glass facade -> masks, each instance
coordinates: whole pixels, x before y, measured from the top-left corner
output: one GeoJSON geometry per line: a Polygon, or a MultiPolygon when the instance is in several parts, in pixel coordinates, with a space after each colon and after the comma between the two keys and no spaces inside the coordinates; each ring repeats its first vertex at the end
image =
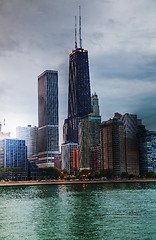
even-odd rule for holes
{"type": "Polygon", "coordinates": [[[142,174],[144,174],[148,172],[155,172],[156,174],[156,132],[154,131],[147,131],[144,136],[139,139],[140,141],[140,169],[142,174]]]}
{"type": "Polygon", "coordinates": [[[32,157],[32,156],[37,154],[38,153],[38,149],[37,145],[38,141],[38,129],[37,127],[33,127],[30,125],[26,126],[28,127],[17,127],[16,130],[16,135],[17,139],[24,140],[25,140],[25,142],[27,147],[28,155],[27,153],[28,159],[32,157]]]}
{"type": "Polygon", "coordinates": [[[90,83],[89,72],[88,55],[88,51],[81,49],[76,49],[70,54],[69,67],[69,81],[68,102],[68,139],[66,140],[78,143],[78,129],[80,118],[91,113],[91,104],[90,83]]]}
{"type": "Polygon", "coordinates": [[[27,153],[27,148],[24,140],[10,139],[5,139],[0,141],[0,155],[1,161],[3,158],[3,166],[1,163],[1,167],[21,167],[26,169],[28,168],[27,153]]]}
{"type": "Polygon", "coordinates": [[[58,113],[58,71],[47,70],[41,74],[38,78],[38,119],[39,123],[38,134],[38,143],[39,157],[37,165],[40,167],[50,166],[54,166],[54,157],[57,152],[58,154],[59,148],[59,135],[58,120],[59,122],[58,113]]]}
{"type": "Polygon", "coordinates": [[[140,171],[139,166],[139,149],[137,136],[138,130],[138,126],[137,115],[135,114],[129,114],[127,113],[123,115],[119,118],[123,121],[124,125],[124,129],[126,140],[126,155],[127,173],[130,174],[139,175],[140,171]]]}
{"type": "Polygon", "coordinates": [[[101,125],[101,165],[103,165],[103,169],[106,170],[112,170],[115,175],[120,177],[120,176],[122,172],[126,172],[125,144],[125,140],[124,127],[123,122],[116,117],[114,117],[114,118],[104,122],[101,125]]]}
{"type": "Polygon", "coordinates": [[[127,113],[123,115],[119,118],[123,121],[124,125],[124,128],[126,136],[126,138],[136,138],[137,136],[138,128],[137,119],[137,115],[135,114],[129,114],[127,113]]]}
{"type": "Polygon", "coordinates": [[[80,165],[80,170],[87,169],[92,169],[91,154],[91,149],[92,147],[96,147],[100,142],[100,130],[101,120],[101,116],[96,116],[92,113],[87,116],[83,117],[80,119],[79,130],[79,143],[80,149],[79,153],[80,165]]]}

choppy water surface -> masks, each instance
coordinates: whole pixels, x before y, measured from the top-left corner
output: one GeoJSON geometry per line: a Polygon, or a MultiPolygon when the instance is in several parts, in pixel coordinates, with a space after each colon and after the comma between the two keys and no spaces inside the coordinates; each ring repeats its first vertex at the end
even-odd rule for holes
{"type": "Polygon", "coordinates": [[[142,183],[126,184],[95,184],[69,185],[33,186],[0,188],[0,239],[5,240],[50,240],[54,239],[59,240],[95,240],[111,239],[130,240],[147,240],[156,239],[156,183],[150,183],[144,184],[142,183]]]}

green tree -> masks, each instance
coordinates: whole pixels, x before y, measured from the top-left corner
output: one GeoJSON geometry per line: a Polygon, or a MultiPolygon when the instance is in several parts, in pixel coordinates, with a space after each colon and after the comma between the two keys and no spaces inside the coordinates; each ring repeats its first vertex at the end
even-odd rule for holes
{"type": "Polygon", "coordinates": [[[61,174],[61,172],[58,168],[54,167],[46,167],[42,169],[41,172],[41,178],[44,179],[51,179],[55,178],[55,179],[59,178],[59,177],[61,174]]]}
{"type": "Polygon", "coordinates": [[[128,173],[126,172],[122,172],[121,175],[121,179],[123,179],[128,178],[128,173]]]}
{"type": "Polygon", "coordinates": [[[106,177],[107,179],[111,179],[115,177],[115,175],[113,171],[114,170],[108,169],[104,170],[104,169],[100,171],[100,177],[106,177]]]}

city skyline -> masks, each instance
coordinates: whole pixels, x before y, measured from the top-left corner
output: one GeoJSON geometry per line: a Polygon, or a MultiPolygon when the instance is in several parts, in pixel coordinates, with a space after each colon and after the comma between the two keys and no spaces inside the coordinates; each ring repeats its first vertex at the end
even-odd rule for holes
{"type": "Polygon", "coordinates": [[[46,69],[50,69],[57,70],[59,75],[59,116],[60,120],[59,125],[61,137],[60,144],[62,141],[62,128],[64,119],[67,117],[68,81],[68,58],[71,51],[74,47],[74,21],[75,17],[78,13],[78,6],[81,5],[82,13],[82,41],[83,48],[88,50],[89,54],[90,77],[91,83],[91,92],[97,92],[100,103],[100,112],[104,121],[113,116],[114,112],[120,112],[123,114],[127,112],[137,114],[138,118],[142,118],[145,125],[151,130],[156,130],[155,102],[156,98],[155,95],[156,85],[154,81],[156,74],[155,62],[156,56],[156,50],[155,43],[156,31],[154,28],[156,3],[152,0],[132,1],[128,1],[121,0],[117,2],[108,0],[104,1],[77,1],[66,0],[67,6],[63,5],[65,1],[32,1],[2,1],[0,3],[0,21],[1,27],[0,52],[0,62],[1,104],[0,113],[1,121],[6,120],[6,125],[1,130],[15,132],[17,126],[37,125],[37,78],[38,74],[46,69]]]}

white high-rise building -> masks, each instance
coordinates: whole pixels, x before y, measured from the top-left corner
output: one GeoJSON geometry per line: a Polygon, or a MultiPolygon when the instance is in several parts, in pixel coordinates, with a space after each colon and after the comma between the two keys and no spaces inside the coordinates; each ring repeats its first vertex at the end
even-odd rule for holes
{"type": "Polygon", "coordinates": [[[16,130],[16,135],[17,139],[24,140],[25,140],[26,145],[28,150],[27,157],[28,155],[28,159],[29,159],[34,155],[38,154],[38,129],[35,125],[35,127],[33,127],[30,125],[26,126],[28,127],[17,127],[16,130]]]}

